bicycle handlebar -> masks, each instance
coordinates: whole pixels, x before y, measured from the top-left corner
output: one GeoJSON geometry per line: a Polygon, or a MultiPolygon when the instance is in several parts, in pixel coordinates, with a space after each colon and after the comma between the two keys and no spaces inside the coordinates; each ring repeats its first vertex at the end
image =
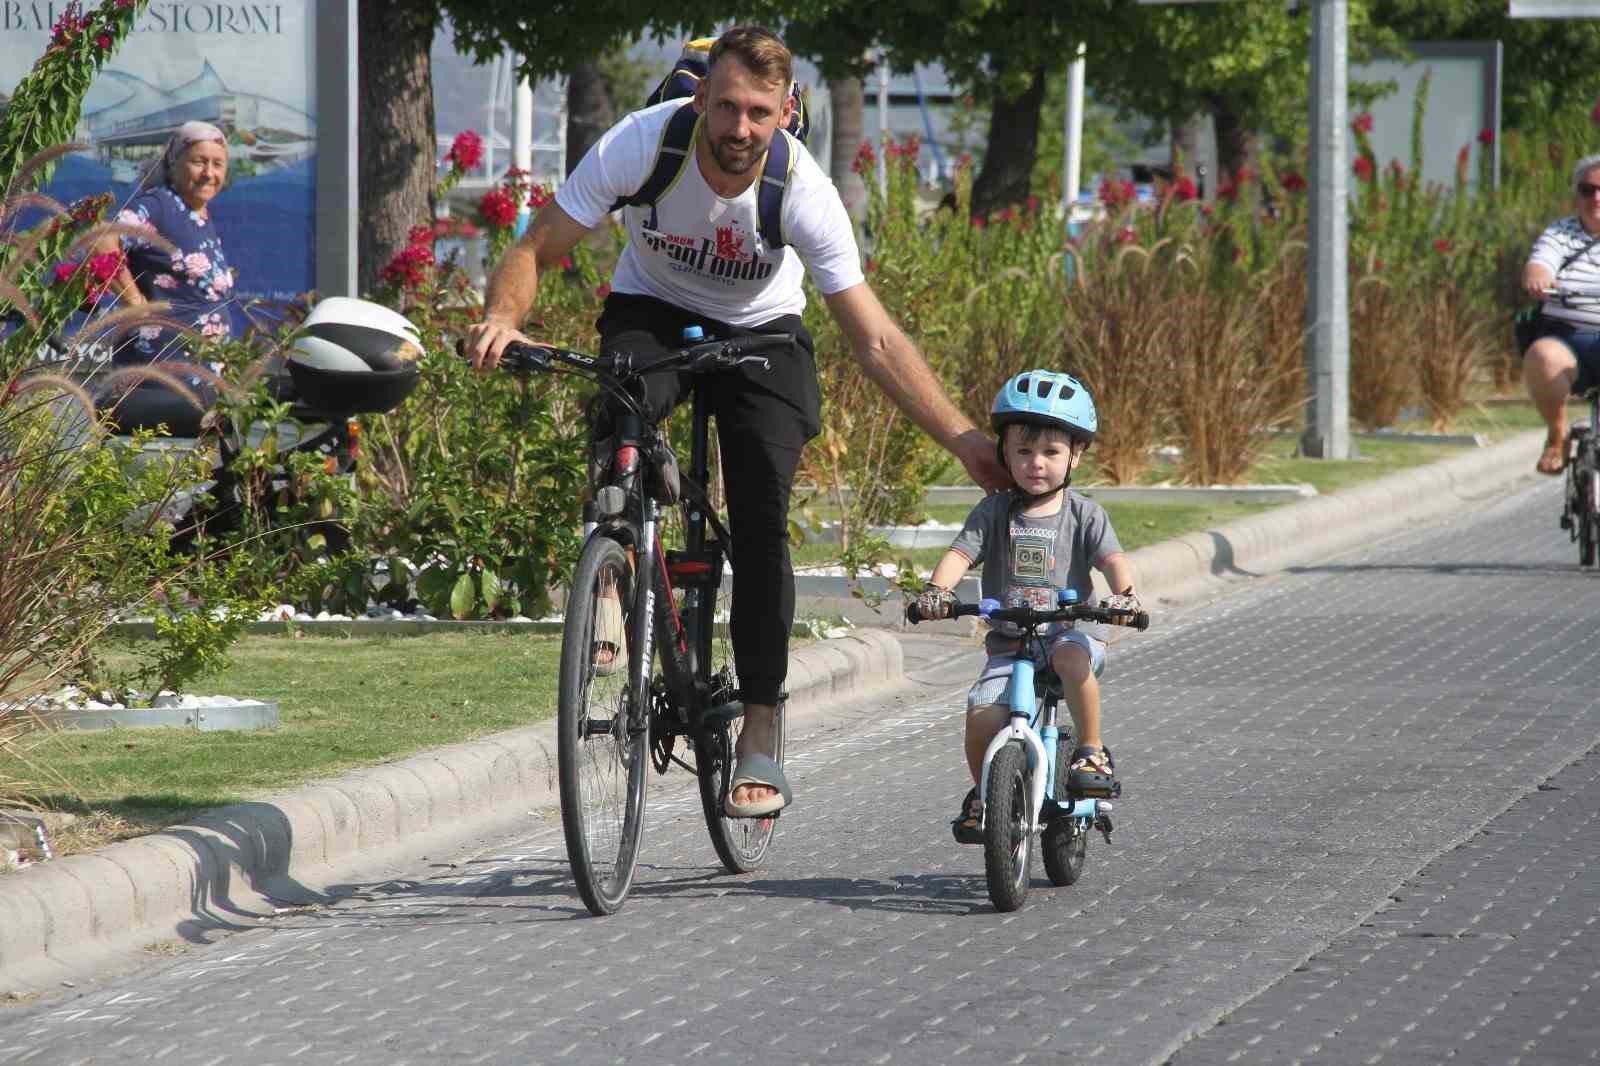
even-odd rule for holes
{"type": "MultiPolygon", "coordinates": [[[[1008,621],[1026,627],[1057,622],[1087,621],[1129,627],[1142,631],[1148,628],[1151,620],[1148,612],[1141,611],[1131,615],[1101,607],[1082,604],[1074,604],[1047,611],[1042,611],[1027,607],[1002,608],[997,600],[987,599],[974,603],[955,603],[951,617],[980,616],[991,621],[1008,621]]],[[[916,602],[907,604],[906,617],[914,625],[924,620],[916,602]]]]}
{"type": "MultiPolygon", "coordinates": [[[[524,373],[552,370],[557,363],[582,371],[619,380],[678,369],[694,373],[758,364],[762,370],[770,370],[770,360],[757,353],[791,347],[796,340],[793,333],[743,335],[725,340],[711,340],[683,348],[642,366],[635,366],[637,356],[622,351],[610,356],[595,356],[562,347],[511,342],[503,351],[500,365],[513,372],[524,373]]],[[[464,341],[457,341],[457,352],[465,357],[464,341]]]]}

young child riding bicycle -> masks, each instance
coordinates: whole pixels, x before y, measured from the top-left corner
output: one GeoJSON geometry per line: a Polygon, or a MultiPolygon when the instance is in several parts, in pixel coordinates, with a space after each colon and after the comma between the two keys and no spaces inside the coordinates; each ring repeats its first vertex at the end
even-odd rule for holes
{"type": "MultiPolygon", "coordinates": [[[[1090,566],[1101,571],[1113,593],[1100,606],[1133,613],[1140,610],[1132,568],[1102,506],[1069,491],[1071,475],[1097,432],[1098,419],[1090,392],[1071,375],[1036,369],[1016,375],[999,390],[990,413],[1000,457],[1017,485],[1010,493],[988,496],[975,507],[916,602],[923,619],[949,618],[956,598],[951,590],[971,567],[982,564],[981,593],[1009,607],[1055,608],[1058,589],[1071,588],[1093,604],[1090,566]]],[[[973,782],[978,781],[986,748],[1008,721],[1005,693],[1015,660],[1028,653],[1040,669],[1047,665],[1059,678],[1078,739],[1069,764],[1068,788],[1083,796],[1109,796],[1116,790],[1113,758],[1101,740],[1099,677],[1107,654],[1103,627],[1057,623],[1042,632],[1042,645],[1024,649],[1019,628],[1001,621],[986,636],[987,663],[969,692],[964,748],[973,782]]],[[[966,796],[953,826],[958,842],[981,844],[983,812],[976,783],[966,796]]]]}

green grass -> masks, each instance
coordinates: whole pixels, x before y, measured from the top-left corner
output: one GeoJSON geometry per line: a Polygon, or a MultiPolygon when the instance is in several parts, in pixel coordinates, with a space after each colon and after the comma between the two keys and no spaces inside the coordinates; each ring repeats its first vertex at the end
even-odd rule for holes
{"type": "MultiPolygon", "coordinates": [[[[354,638],[251,636],[234,647],[232,666],[195,690],[278,701],[281,726],[271,731],[200,733],[174,729],[58,732],[31,748],[28,757],[70,787],[42,799],[57,810],[106,812],[132,832],[172,823],[199,809],[240,801],[352,768],[390,761],[430,748],[533,723],[553,714],[560,637],[548,634],[489,634],[354,638]]],[[[0,755],[0,779],[40,777],[12,757],[0,755]]]]}

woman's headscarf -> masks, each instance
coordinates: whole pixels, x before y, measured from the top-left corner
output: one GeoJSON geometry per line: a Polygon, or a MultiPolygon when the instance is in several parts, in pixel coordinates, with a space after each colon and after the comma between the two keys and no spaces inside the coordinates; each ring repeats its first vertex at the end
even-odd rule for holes
{"type": "Polygon", "coordinates": [[[140,189],[149,189],[169,184],[172,165],[177,163],[192,145],[202,142],[215,141],[222,143],[226,149],[227,141],[226,136],[217,126],[199,121],[191,121],[185,123],[171,135],[162,153],[146,172],[141,181],[140,189]]]}

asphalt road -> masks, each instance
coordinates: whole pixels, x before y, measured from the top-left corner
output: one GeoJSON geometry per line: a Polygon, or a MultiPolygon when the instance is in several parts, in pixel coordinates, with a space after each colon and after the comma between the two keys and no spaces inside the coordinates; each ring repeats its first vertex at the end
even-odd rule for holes
{"type": "Polygon", "coordinates": [[[408,880],[348,886],[339,905],[286,911],[274,924],[167,957],[155,946],[148,969],[60,999],[0,1011],[0,1064],[707,1062],[816,1063],[1092,1062],[1105,1063],[1580,1063],[1600,1058],[1600,883],[1588,865],[1600,855],[1600,574],[1577,572],[1575,550],[1555,525],[1560,493],[1548,482],[1426,530],[1252,585],[1117,644],[1105,679],[1107,732],[1126,788],[1111,846],[1095,837],[1081,882],[1051,889],[1039,867],[1026,909],[1001,916],[987,902],[979,849],[954,846],[947,827],[965,785],[959,756],[960,698],[980,658],[971,644],[918,637],[907,649],[916,687],[856,710],[849,728],[791,742],[790,774],[797,793],[765,870],[734,878],[717,868],[686,774],[657,778],[640,880],[625,910],[607,920],[587,917],[567,878],[558,824],[532,819],[525,834],[426,863],[408,880]]]}

